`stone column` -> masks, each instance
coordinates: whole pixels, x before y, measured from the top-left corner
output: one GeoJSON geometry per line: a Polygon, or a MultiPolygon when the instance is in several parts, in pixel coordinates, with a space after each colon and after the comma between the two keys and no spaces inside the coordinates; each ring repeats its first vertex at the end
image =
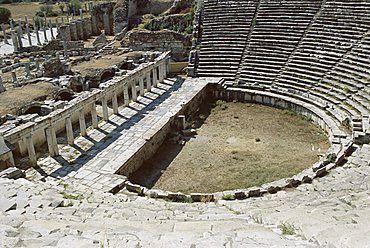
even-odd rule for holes
{"type": "Polygon", "coordinates": [[[77,25],[74,21],[73,23],[70,23],[70,29],[71,33],[70,31],[71,35],[71,40],[76,41],[78,40],[77,29],[77,25]]]}
{"type": "Polygon", "coordinates": [[[52,157],[60,155],[59,154],[58,146],[56,136],[55,129],[52,124],[50,126],[45,129],[45,130],[47,141],[49,151],[49,155],[52,157]]]}
{"type": "Polygon", "coordinates": [[[65,27],[65,33],[66,41],[71,41],[71,33],[70,26],[68,25],[63,26],[65,27]]]}
{"type": "Polygon", "coordinates": [[[87,21],[84,19],[81,20],[82,24],[82,30],[84,39],[87,39],[89,37],[88,30],[87,21]]]}
{"type": "MultiPolygon", "coordinates": [[[[64,18],[65,17],[61,17],[61,25],[65,25],[64,18]]],[[[68,23],[68,20],[67,21],[68,23]]]]}
{"type": "Polygon", "coordinates": [[[26,137],[21,138],[18,142],[19,150],[19,151],[21,155],[25,155],[27,152],[27,142],[26,137]]]}
{"type": "Polygon", "coordinates": [[[11,33],[11,37],[14,49],[14,52],[18,52],[19,50],[18,44],[17,37],[14,30],[13,22],[14,21],[10,20],[11,33]]]}
{"type": "Polygon", "coordinates": [[[162,83],[164,79],[165,69],[164,64],[160,64],[158,67],[159,73],[159,82],[162,83]]]}
{"type": "Polygon", "coordinates": [[[150,92],[151,90],[151,84],[152,86],[151,77],[151,73],[149,70],[146,74],[146,83],[147,91],[150,92]]]}
{"type": "Polygon", "coordinates": [[[30,70],[30,65],[31,64],[27,63],[25,65],[26,78],[29,79],[31,79],[32,78],[30,70]]]}
{"type": "Polygon", "coordinates": [[[18,52],[19,50],[19,48],[16,34],[15,34],[14,30],[11,30],[11,36],[14,49],[14,52],[18,52]]]}
{"type": "Polygon", "coordinates": [[[84,25],[85,37],[89,38],[92,34],[91,18],[85,18],[84,21],[84,25]]]}
{"type": "Polygon", "coordinates": [[[83,18],[83,10],[81,9],[79,9],[80,17],[81,21],[83,18]]]}
{"type": "MultiPolygon", "coordinates": [[[[45,27],[46,23],[44,22],[43,30],[44,38],[44,42],[47,42],[48,41],[46,32],[46,28],[45,27]]],[[[39,19],[39,26],[41,30],[42,24],[41,19],[39,19]]],[[[46,22],[46,18],[45,16],[45,20],[46,22]]]]}
{"type": "Polygon", "coordinates": [[[76,21],[77,33],[78,40],[84,40],[84,36],[83,27],[82,21],[78,20],[76,21]]]}
{"type": "Polygon", "coordinates": [[[157,71],[157,67],[155,66],[154,66],[152,71],[153,73],[153,87],[157,87],[158,81],[157,71]]]}
{"type": "Polygon", "coordinates": [[[96,104],[94,101],[92,104],[91,112],[92,124],[93,128],[98,128],[98,118],[96,108],[96,104]]]}
{"type": "Polygon", "coordinates": [[[1,75],[0,76],[0,93],[1,93],[5,91],[6,91],[5,87],[4,87],[1,75]]]}
{"type": "Polygon", "coordinates": [[[57,32],[61,31],[60,30],[60,27],[59,22],[57,17],[56,19],[56,24],[57,32]]]}
{"type": "Polygon", "coordinates": [[[31,134],[26,137],[26,143],[28,154],[30,161],[31,166],[36,166],[37,164],[37,160],[36,153],[34,148],[34,144],[32,139],[32,135],[31,134]]]}
{"type": "Polygon", "coordinates": [[[61,37],[63,45],[64,57],[67,58],[68,58],[67,39],[68,41],[67,34],[67,26],[61,26],[60,29],[59,34],[60,32],[60,37],[61,37]]]}
{"type": "Polygon", "coordinates": [[[40,62],[38,58],[36,58],[35,62],[36,70],[39,71],[40,69],[40,62]]]}
{"type": "Polygon", "coordinates": [[[92,34],[93,35],[99,35],[100,33],[98,29],[97,23],[97,19],[95,15],[92,15],[91,18],[92,34]]]}
{"type": "Polygon", "coordinates": [[[166,65],[165,63],[166,70],[165,77],[170,74],[170,58],[168,55],[168,58],[166,60],[166,65]]]}
{"type": "Polygon", "coordinates": [[[18,30],[21,37],[23,36],[23,32],[21,22],[22,21],[18,20],[18,30]]]}
{"type": "Polygon", "coordinates": [[[109,119],[109,115],[108,110],[107,100],[105,96],[103,96],[102,101],[103,116],[103,120],[106,121],[110,120],[109,119]]]}
{"type": "Polygon", "coordinates": [[[116,114],[118,114],[118,105],[117,94],[115,90],[112,97],[112,99],[113,113],[116,114]]]}
{"type": "Polygon", "coordinates": [[[36,36],[37,40],[37,45],[40,46],[41,46],[41,43],[38,30],[35,20],[34,18],[33,20],[34,32],[36,36]]]}
{"type": "Polygon", "coordinates": [[[109,15],[108,15],[107,11],[106,11],[103,16],[104,30],[106,35],[111,35],[110,23],[109,19],[109,15]]]}
{"type": "Polygon", "coordinates": [[[79,112],[79,118],[80,132],[82,136],[86,136],[87,135],[86,126],[85,118],[84,109],[81,109],[79,112]]]}
{"type": "Polygon", "coordinates": [[[55,39],[53,31],[53,26],[51,20],[49,20],[49,26],[51,35],[51,39],[55,39]]]}
{"type": "Polygon", "coordinates": [[[128,86],[126,83],[123,88],[124,104],[124,106],[129,106],[130,101],[129,97],[129,93],[128,86]]]}
{"type": "Polygon", "coordinates": [[[8,42],[6,32],[6,27],[4,23],[1,24],[1,25],[3,33],[4,39],[4,43],[7,44],[8,44],[8,42]]]}
{"type": "Polygon", "coordinates": [[[18,81],[15,71],[13,71],[11,72],[12,76],[12,80],[14,85],[17,86],[18,85],[18,81]]]}
{"type": "Polygon", "coordinates": [[[144,78],[143,75],[139,75],[139,86],[140,96],[144,96],[145,92],[144,82],[144,78]]]}
{"type": "Polygon", "coordinates": [[[32,41],[30,32],[29,25],[27,17],[25,17],[26,27],[26,31],[29,43],[29,46],[32,46],[32,41]]]}
{"type": "Polygon", "coordinates": [[[135,103],[137,100],[137,91],[136,84],[136,80],[132,80],[130,83],[132,92],[132,99],[135,103]]]}
{"type": "Polygon", "coordinates": [[[72,123],[71,118],[70,116],[66,118],[65,123],[66,127],[67,141],[69,145],[73,145],[74,143],[74,137],[72,123]]]}
{"type": "Polygon", "coordinates": [[[18,27],[17,32],[17,37],[19,49],[22,49],[23,48],[22,39],[22,31],[21,27],[18,27]]]}

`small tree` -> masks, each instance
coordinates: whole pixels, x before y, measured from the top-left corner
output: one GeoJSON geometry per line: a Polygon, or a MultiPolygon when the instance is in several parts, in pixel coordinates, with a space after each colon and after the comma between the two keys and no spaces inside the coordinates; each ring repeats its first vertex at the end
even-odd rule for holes
{"type": "Polygon", "coordinates": [[[6,8],[0,7],[0,23],[8,23],[11,16],[11,14],[10,10],[6,8]]]}
{"type": "Polygon", "coordinates": [[[57,13],[53,11],[53,6],[49,5],[44,5],[40,6],[40,11],[39,11],[34,15],[42,17],[44,16],[44,13],[46,13],[46,16],[49,17],[58,16],[58,14],[57,13]]]}
{"type": "Polygon", "coordinates": [[[71,12],[75,14],[79,12],[79,9],[83,8],[82,7],[82,5],[80,1],[78,0],[70,0],[69,5],[68,3],[69,7],[69,11],[71,14],[71,12]]]}
{"type": "Polygon", "coordinates": [[[59,1],[58,6],[62,14],[64,13],[65,5],[65,3],[64,2],[60,2],[59,1]]]}

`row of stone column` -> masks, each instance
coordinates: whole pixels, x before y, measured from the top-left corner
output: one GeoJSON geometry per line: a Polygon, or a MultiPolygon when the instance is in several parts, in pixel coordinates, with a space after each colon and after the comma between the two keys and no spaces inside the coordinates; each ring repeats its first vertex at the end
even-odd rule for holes
{"type": "MultiPolygon", "coordinates": [[[[133,79],[132,79],[127,83],[117,86],[109,96],[107,91],[99,100],[100,100],[102,104],[103,118],[104,122],[109,120],[108,101],[112,102],[113,113],[117,115],[119,111],[118,100],[118,96],[122,94],[124,101],[124,106],[128,106],[131,101],[137,101],[139,92],[139,95],[143,97],[146,91],[151,91],[152,87],[157,87],[158,83],[163,81],[169,71],[168,70],[167,60],[161,62],[159,65],[155,65],[151,70],[140,73],[133,79]],[[131,100],[130,97],[130,90],[131,92],[131,100]],[[146,84],[145,86],[144,80],[146,84]]],[[[56,129],[51,119],[47,128],[45,128],[45,133],[49,154],[51,156],[59,156],[59,151],[57,141],[56,129]]],[[[32,165],[36,165],[37,159],[35,150],[31,134],[19,141],[20,154],[24,154],[27,152],[32,165]]],[[[72,114],[71,114],[65,118],[65,129],[67,138],[67,142],[70,146],[74,144],[74,133],[72,123],[72,114]]],[[[83,136],[87,135],[87,128],[85,118],[85,112],[83,107],[79,111],[79,122],[80,134],[83,136]]],[[[91,111],[90,113],[92,121],[92,128],[98,128],[98,117],[96,109],[96,104],[94,101],[91,105],[91,111]]]]}
{"type": "MultiPolygon", "coordinates": [[[[42,44],[40,37],[39,31],[43,30],[44,42],[48,42],[48,39],[46,30],[49,29],[50,33],[51,39],[55,39],[56,35],[54,35],[53,27],[56,27],[58,33],[60,31],[60,27],[65,25],[71,21],[69,16],[66,17],[66,24],[63,17],[61,17],[61,22],[59,22],[59,18],[56,18],[54,23],[46,18],[46,13],[44,13],[44,21],[42,22],[40,17],[38,20],[38,24],[34,17],[33,20],[33,32],[36,36],[37,41],[35,45],[41,46],[42,44]]],[[[97,27],[97,21],[96,16],[93,15],[90,21],[90,18],[83,18],[83,12],[80,8],[80,20],[75,21],[73,15],[71,20],[74,22],[77,27],[72,32],[74,39],[68,39],[71,40],[77,40],[81,39],[83,40],[87,38],[92,34],[98,35],[99,33],[97,27]]],[[[19,51],[23,48],[23,44],[22,39],[24,32],[27,36],[29,45],[30,46],[34,45],[31,37],[32,31],[29,25],[28,19],[25,15],[25,30],[22,29],[22,25],[20,20],[18,20],[18,24],[16,28],[12,20],[10,20],[11,37],[15,52],[19,51]]],[[[4,44],[9,44],[6,32],[6,25],[2,22],[1,27],[3,32],[4,40],[4,44]]],[[[90,9],[92,9],[92,2],[89,6],[91,5],[90,9]]],[[[109,30],[109,24],[108,27],[109,30]]]]}
{"type": "MultiPolygon", "coordinates": [[[[57,17],[55,24],[51,20],[47,20],[45,15],[43,23],[39,18],[37,24],[35,18],[33,18],[33,32],[31,31],[27,17],[25,17],[25,21],[26,25],[25,29],[23,32],[21,21],[17,21],[19,22],[16,28],[12,20],[10,21],[11,37],[15,53],[19,51],[24,47],[22,39],[24,31],[28,39],[29,46],[35,45],[31,37],[31,34],[34,33],[36,37],[36,45],[40,46],[42,44],[39,32],[41,29],[43,32],[44,42],[48,42],[47,29],[49,29],[50,33],[51,39],[55,39],[56,35],[54,35],[53,27],[56,26],[58,31],[60,25],[57,17]]],[[[6,33],[6,28],[5,24],[1,24],[2,30],[3,30],[4,42],[7,44],[9,44],[6,33]]],[[[62,17],[62,24],[64,23],[64,19],[62,17]]]]}

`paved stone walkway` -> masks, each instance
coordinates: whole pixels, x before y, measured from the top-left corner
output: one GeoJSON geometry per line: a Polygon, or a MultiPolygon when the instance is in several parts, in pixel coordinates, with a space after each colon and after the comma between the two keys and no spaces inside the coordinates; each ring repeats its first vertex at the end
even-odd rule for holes
{"type": "Polygon", "coordinates": [[[43,172],[42,174],[32,169],[26,173],[29,179],[35,180],[46,175],[57,178],[61,178],[70,183],[77,180],[76,187],[80,187],[83,193],[85,187],[108,192],[126,181],[126,177],[113,174],[149,140],[174,116],[181,110],[182,105],[192,100],[209,83],[217,83],[217,79],[205,78],[203,79],[187,79],[184,83],[183,79],[165,79],[164,84],[159,84],[159,88],[153,88],[151,92],[146,93],[144,97],[139,97],[137,102],[130,103],[129,107],[122,107],[119,111],[119,115],[112,115],[108,122],[104,122],[100,124],[98,129],[89,130],[87,137],[78,137],[75,141],[76,146],[66,146],[61,149],[61,156],[54,158],[49,157],[38,162],[43,172]]]}
{"type": "MultiPolygon", "coordinates": [[[[5,44],[4,41],[1,41],[0,44],[0,55],[10,54],[14,52],[14,49],[11,37],[8,37],[8,44],[5,44]]],[[[30,46],[28,38],[28,37],[24,32],[24,35],[22,37],[22,41],[23,47],[28,47],[30,46]]],[[[31,39],[32,45],[36,46],[37,44],[37,40],[36,33],[31,33],[31,39]]],[[[43,31],[38,31],[39,35],[40,41],[42,44],[45,42],[45,39],[43,31]]],[[[51,34],[50,29],[47,29],[46,31],[46,35],[49,42],[50,41],[52,37],[51,34]]],[[[57,28],[53,28],[53,33],[55,38],[57,34],[57,28]]]]}

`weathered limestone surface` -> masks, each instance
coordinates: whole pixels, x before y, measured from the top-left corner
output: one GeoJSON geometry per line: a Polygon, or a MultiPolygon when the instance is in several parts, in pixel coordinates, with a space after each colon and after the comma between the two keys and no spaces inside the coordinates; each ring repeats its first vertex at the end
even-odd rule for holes
{"type": "Polygon", "coordinates": [[[140,197],[131,196],[125,192],[115,195],[100,192],[95,189],[86,189],[82,192],[77,191],[75,185],[62,181],[30,182],[24,179],[12,180],[0,178],[0,189],[3,193],[0,202],[0,221],[2,233],[0,243],[2,247],[12,247],[20,243],[25,247],[43,246],[68,247],[80,247],[84,246],[97,247],[112,245],[128,247],[164,247],[224,247],[269,247],[366,247],[369,242],[369,215],[370,147],[365,144],[354,153],[345,167],[335,169],[327,176],[316,180],[311,184],[304,184],[293,190],[287,191],[261,198],[252,198],[240,201],[221,201],[217,203],[196,203],[192,204],[174,203],[140,197]],[[283,235],[277,225],[284,221],[294,225],[297,233],[309,240],[303,240],[297,236],[283,235]]]}

